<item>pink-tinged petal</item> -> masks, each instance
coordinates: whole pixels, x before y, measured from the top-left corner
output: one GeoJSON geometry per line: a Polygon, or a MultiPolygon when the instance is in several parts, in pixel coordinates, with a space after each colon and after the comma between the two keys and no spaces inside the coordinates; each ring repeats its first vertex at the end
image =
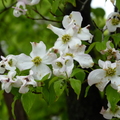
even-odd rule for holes
{"type": "Polygon", "coordinates": [[[73,59],[77,61],[80,65],[82,68],[88,68],[93,66],[94,64],[94,63],[90,55],[86,54],[80,54],[82,55],[75,56],[73,59]]]}
{"type": "Polygon", "coordinates": [[[90,86],[94,84],[99,83],[102,81],[105,76],[106,75],[104,70],[100,69],[95,69],[97,70],[93,70],[93,71],[89,73],[87,80],[88,78],[88,83],[90,86]]]}
{"type": "Polygon", "coordinates": [[[29,69],[35,64],[30,60],[32,60],[31,57],[24,54],[21,54],[16,56],[17,62],[16,66],[22,71],[23,70],[29,69]]]}
{"type": "Polygon", "coordinates": [[[48,28],[54,32],[54,33],[60,37],[65,34],[64,33],[65,30],[54,26],[50,24],[46,27],[48,28]]]}
{"type": "Polygon", "coordinates": [[[39,80],[41,80],[45,75],[50,74],[49,77],[50,79],[51,74],[51,70],[50,69],[47,65],[43,64],[39,64],[41,65],[35,66],[32,67],[33,75],[34,79],[39,80]]]}
{"type": "Polygon", "coordinates": [[[39,43],[33,42],[31,42],[32,48],[32,50],[30,54],[31,57],[34,58],[37,56],[40,56],[42,58],[46,53],[46,48],[45,44],[41,41],[39,43]]]}

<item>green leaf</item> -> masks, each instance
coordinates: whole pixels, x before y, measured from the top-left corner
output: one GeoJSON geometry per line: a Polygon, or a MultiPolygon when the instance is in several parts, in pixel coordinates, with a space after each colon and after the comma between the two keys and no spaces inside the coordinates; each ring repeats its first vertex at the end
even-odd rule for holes
{"type": "Polygon", "coordinates": [[[58,76],[57,78],[56,76],[52,78],[49,82],[49,86],[50,88],[51,84],[57,80],[58,80],[58,76]]]}
{"type": "Polygon", "coordinates": [[[120,0],[116,0],[116,5],[119,11],[120,11],[120,0]]]}
{"type": "Polygon", "coordinates": [[[99,51],[106,49],[106,42],[96,42],[96,46],[95,46],[97,51],[101,52],[99,51]]]}
{"type": "Polygon", "coordinates": [[[62,0],[56,0],[54,1],[53,1],[51,10],[53,14],[54,13],[55,13],[58,8],[61,1],[62,0]]]}
{"type": "Polygon", "coordinates": [[[77,99],[79,99],[79,97],[81,90],[81,81],[80,80],[72,79],[72,78],[68,81],[70,81],[70,84],[74,91],[77,95],[77,99]]]}
{"type": "Polygon", "coordinates": [[[105,13],[104,9],[100,8],[96,8],[94,9],[92,8],[91,12],[92,10],[92,12],[96,17],[97,18],[101,17],[102,19],[105,15],[105,13]]]}
{"type": "Polygon", "coordinates": [[[81,82],[84,81],[86,75],[83,69],[77,68],[75,69],[74,69],[71,75],[71,77],[77,77],[75,78],[81,81],[81,82]]]}
{"type": "Polygon", "coordinates": [[[119,45],[120,43],[120,34],[118,33],[119,34],[114,34],[111,36],[114,40],[115,46],[119,45]]]}
{"type": "Polygon", "coordinates": [[[95,41],[94,43],[93,43],[90,45],[85,53],[87,54],[92,50],[96,43],[95,41]]]}
{"type": "Polygon", "coordinates": [[[90,89],[90,86],[87,86],[86,88],[84,97],[87,97],[89,89],[90,89]]]}
{"type": "Polygon", "coordinates": [[[64,80],[59,80],[55,82],[54,85],[54,89],[57,97],[59,98],[65,89],[66,86],[64,80]]]}
{"type": "Polygon", "coordinates": [[[30,92],[29,92],[25,94],[22,94],[21,99],[21,100],[23,107],[27,114],[29,114],[29,112],[33,105],[35,101],[36,95],[30,92]]]}
{"type": "Polygon", "coordinates": [[[49,105],[55,102],[56,96],[53,86],[53,83],[52,85],[48,87],[47,83],[46,82],[44,87],[42,87],[42,94],[44,99],[47,103],[49,105]]]}
{"type": "Polygon", "coordinates": [[[107,85],[106,92],[107,100],[109,101],[111,106],[111,109],[114,113],[116,106],[116,104],[119,102],[120,98],[120,93],[116,92],[118,91],[114,89],[109,85],[108,87],[107,85]]]}

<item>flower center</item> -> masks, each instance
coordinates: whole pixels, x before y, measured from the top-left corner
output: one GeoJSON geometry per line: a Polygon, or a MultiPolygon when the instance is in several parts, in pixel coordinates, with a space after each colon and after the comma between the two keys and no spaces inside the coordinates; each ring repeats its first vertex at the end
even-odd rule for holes
{"type": "Polygon", "coordinates": [[[63,64],[60,62],[56,62],[56,65],[61,68],[63,67],[63,64]]]}
{"type": "Polygon", "coordinates": [[[9,65],[12,66],[13,62],[11,58],[8,62],[9,65]]]}
{"type": "Polygon", "coordinates": [[[114,26],[119,24],[120,22],[120,20],[116,18],[113,18],[111,22],[112,22],[112,26],[113,24],[114,26]]]}
{"type": "Polygon", "coordinates": [[[71,37],[71,36],[67,34],[63,36],[62,35],[62,40],[64,44],[65,44],[70,41],[71,37]]]}
{"type": "Polygon", "coordinates": [[[32,61],[32,63],[33,61],[36,66],[40,64],[42,60],[39,56],[36,56],[32,61]]]}
{"type": "Polygon", "coordinates": [[[71,53],[66,53],[65,57],[66,56],[70,56],[73,57],[73,54],[71,53]]]}
{"type": "Polygon", "coordinates": [[[109,68],[107,69],[106,70],[106,76],[114,76],[116,72],[114,67],[114,70],[113,68],[109,68]]]}

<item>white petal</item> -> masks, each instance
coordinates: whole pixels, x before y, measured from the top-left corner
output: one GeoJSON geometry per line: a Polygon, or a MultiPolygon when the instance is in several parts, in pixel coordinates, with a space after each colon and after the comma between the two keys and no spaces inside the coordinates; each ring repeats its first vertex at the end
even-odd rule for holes
{"type": "Polygon", "coordinates": [[[30,4],[28,5],[34,5],[39,3],[41,1],[39,0],[32,0],[30,4]]]}
{"type": "Polygon", "coordinates": [[[34,58],[37,56],[40,56],[42,58],[46,53],[46,48],[45,44],[41,41],[39,43],[33,42],[31,42],[32,48],[32,52],[30,54],[31,57],[34,58]]]}
{"type": "Polygon", "coordinates": [[[60,37],[61,36],[64,34],[64,29],[59,28],[54,26],[50,24],[46,27],[50,29],[54,32],[54,33],[60,37]]]}
{"type": "Polygon", "coordinates": [[[56,54],[52,53],[47,53],[49,54],[46,54],[42,60],[42,63],[46,64],[50,64],[57,58],[56,54]]]}
{"type": "MultiPolygon", "coordinates": [[[[49,67],[48,66],[44,64],[39,64],[41,65],[35,66],[32,67],[33,75],[34,79],[39,80],[41,80],[45,75],[50,74],[51,76],[51,71],[49,67]]],[[[49,77],[50,77],[50,76],[49,75],[49,77]]]]}
{"type": "Polygon", "coordinates": [[[78,63],[79,61],[80,66],[83,68],[88,68],[93,66],[94,64],[94,63],[90,55],[86,54],[82,54],[78,56],[75,56],[73,59],[77,61],[78,63]]]}
{"type": "Polygon", "coordinates": [[[17,60],[18,61],[16,65],[21,71],[24,70],[29,69],[34,65],[32,61],[30,60],[32,60],[31,57],[28,56],[24,54],[19,54],[21,55],[16,56],[17,60]]]}
{"type": "Polygon", "coordinates": [[[89,73],[88,78],[88,83],[90,86],[94,84],[99,83],[102,81],[105,76],[105,71],[101,69],[95,69],[97,70],[93,70],[93,71],[89,73]]]}

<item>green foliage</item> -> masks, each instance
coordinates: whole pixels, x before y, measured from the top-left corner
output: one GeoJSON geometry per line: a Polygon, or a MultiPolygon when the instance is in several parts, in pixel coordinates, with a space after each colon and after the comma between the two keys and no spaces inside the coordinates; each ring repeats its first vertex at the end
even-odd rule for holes
{"type": "Polygon", "coordinates": [[[116,108],[116,106],[120,99],[120,93],[116,92],[118,91],[114,89],[110,86],[107,86],[106,91],[107,100],[109,101],[111,106],[111,110],[114,112],[116,108]]]}
{"type": "Polygon", "coordinates": [[[35,101],[35,99],[36,95],[30,92],[29,92],[25,94],[22,94],[21,99],[21,101],[25,111],[26,111],[27,114],[29,114],[29,112],[31,109],[35,101]]]}
{"type": "Polygon", "coordinates": [[[94,8],[96,9],[92,8],[91,11],[94,15],[96,18],[100,18],[98,17],[104,18],[105,14],[105,13],[104,9],[100,8],[94,8]]]}
{"type": "Polygon", "coordinates": [[[116,5],[119,11],[120,11],[120,0],[116,0],[116,5]]]}
{"type": "Polygon", "coordinates": [[[59,98],[62,94],[64,91],[66,87],[66,85],[65,80],[59,80],[55,82],[54,83],[54,88],[57,98],[59,98]]]}
{"type": "Polygon", "coordinates": [[[69,79],[71,87],[72,87],[74,91],[77,95],[77,99],[79,99],[79,97],[81,89],[81,81],[76,79],[70,78],[72,79],[69,79]]]}

